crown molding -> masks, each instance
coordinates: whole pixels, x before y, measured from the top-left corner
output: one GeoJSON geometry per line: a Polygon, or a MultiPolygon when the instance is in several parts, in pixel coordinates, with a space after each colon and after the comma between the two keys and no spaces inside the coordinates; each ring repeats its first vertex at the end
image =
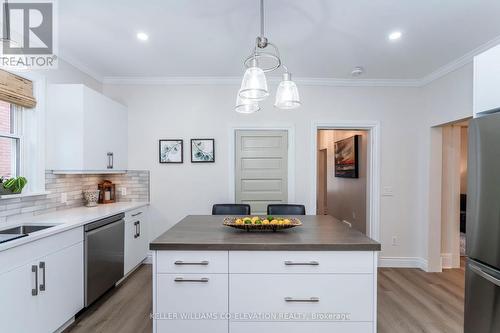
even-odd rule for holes
{"type": "Polygon", "coordinates": [[[472,62],[474,57],[482,53],[495,46],[500,44],[500,36],[493,39],[473,50],[469,52],[463,56],[449,63],[426,76],[420,79],[420,86],[424,86],[436,80],[441,78],[450,73],[472,62]]]}
{"type": "MultiPolygon", "coordinates": [[[[126,85],[239,85],[241,82],[241,77],[103,77],[103,84],[126,85]]],[[[311,86],[360,87],[418,87],[420,84],[419,80],[380,79],[346,79],[324,78],[296,78],[294,81],[300,85],[311,86]]],[[[269,77],[268,82],[272,84],[277,84],[281,81],[281,77],[269,77]]]]}
{"type": "Polygon", "coordinates": [[[65,52],[59,55],[58,54],[59,60],[60,59],[71,65],[80,71],[101,83],[103,83],[104,76],[102,75],[85,64],[81,62],[71,55],[65,52]]]}
{"type": "MultiPolygon", "coordinates": [[[[359,79],[350,78],[346,79],[328,78],[309,78],[307,77],[294,79],[297,83],[307,86],[357,87],[423,87],[472,62],[475,56],[499,44],[500,44],[500,35],[461,57],[441,67],[429,74],[419,79],[359,79]]],[[[104,76],[67,54],[63,54],[60,58],[72,65],[76,68],[103,84],[126,85],[239,85],[241,81],[241,77],[212,77],[178,76],[174,77],[166,76],[162,77],[146,76],[104,76]]],[[[268,77],[269,83],[279,83],[280,77],[268,77]]]]}

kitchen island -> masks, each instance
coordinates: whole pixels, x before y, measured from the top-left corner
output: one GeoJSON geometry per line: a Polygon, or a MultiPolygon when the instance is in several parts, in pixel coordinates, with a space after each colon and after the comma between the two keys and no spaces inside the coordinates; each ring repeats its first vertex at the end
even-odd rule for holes
{"type": "Polygon", "coordinates": [[[154,332],[214,332],[247,333],[256,331],[260,333],[337,332],[355,333],[376,332],[377,254],[381,245],[330,216],[300,216],[303,226],[276,232],[248,232],[223,226],[223,216],[188,216],[149,244],[153,254],[153,322],[154,332]]]}

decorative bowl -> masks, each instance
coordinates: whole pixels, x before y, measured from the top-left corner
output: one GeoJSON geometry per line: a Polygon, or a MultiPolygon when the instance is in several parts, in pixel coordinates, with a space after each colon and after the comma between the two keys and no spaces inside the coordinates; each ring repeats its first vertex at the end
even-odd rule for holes
{"type": "Polygon", "coordinates": [[[93,207],[97,206],[99,197],[100,190],[85,190],[84,192],[83,190],[84,199],[85,199],[87,203],[86,204],[87,207],[93,207]]]}
{"type": "Polygon", "coordinates": [[[278,223],[269,222],[269,224],[265,224],[262,222],[268,220],[264,217],[259,219],[257,223],[254,222],[248,223],[249,218],[251,221],[253,217],[236,217],[233,216],[224,218],[223,226],[226,226],[243,230],[250,231],[271,231],[275,232],[279,230],[289,229],[294,227],[301,226],[302,222],[296,218],[290,218],[274,217],[273,221],[277,219],[278,223]],[[240,223],[242,219],[243,223],[240,223]],[[247,223],[244,223],[246,219],[247,223]]]}

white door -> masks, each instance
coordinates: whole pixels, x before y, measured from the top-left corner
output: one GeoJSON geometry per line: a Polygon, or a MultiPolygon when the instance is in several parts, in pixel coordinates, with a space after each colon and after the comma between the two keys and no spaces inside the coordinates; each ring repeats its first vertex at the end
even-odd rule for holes
{"type": "Polygon", "coordinates": [[[235,173],[235,195],[236,203],[243,203],[251,205],[252,214],[259,215],[266,214],[268,204],[286,203],[288,199],[288,181],[287,177],[288,173],[288,138],[287,131],[283,130],[237,130],[236,135],[235,154],[236,158],[235,173]]]}
{"type": "Polygon", "coordinates": [[[39,320],[43,317],[39,314],[38,279],[38,262],[27,264],[13,270],[0,275],[0,332],[41,332],[39,320]]]}
{"type": "Polygon", "coordinates": [[[84,307],[84,262],[83,241],[69,247],[39,259],[39,297],[44,309],[39,309],[39,313],[42,317],[38,325],[43,328],[38,331],[43,332],[53,332],[84,307]]]}

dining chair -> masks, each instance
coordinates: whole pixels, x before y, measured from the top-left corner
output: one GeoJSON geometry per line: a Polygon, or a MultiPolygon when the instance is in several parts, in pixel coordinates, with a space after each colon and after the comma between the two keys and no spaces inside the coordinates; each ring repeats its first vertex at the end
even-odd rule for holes
{"type": "Polygon", "coordinates": [[[212,208],[212,215],[249,215],[251,214],[251,210],[250,205],[246,204],[214,204],[212,208]]]}
{"type": "Polygon", "coordinates": [[[305,209],[305,205],[287,204],[271,204],[267,206],[267,214],[270,215],[306,215],[305,209]]]}

